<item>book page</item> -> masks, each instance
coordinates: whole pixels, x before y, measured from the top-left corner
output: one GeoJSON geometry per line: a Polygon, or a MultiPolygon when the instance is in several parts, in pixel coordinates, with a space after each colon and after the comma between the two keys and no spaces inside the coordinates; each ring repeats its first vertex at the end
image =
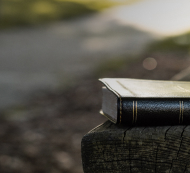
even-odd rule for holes
{"type": "Polygon", "coordinates": [[[151,80],[132,79],[124,78],[123,78],[104,78],[99,80],[104,83],[106,87],[114,92],[118,95],[122,97],[139,97],[146,98],[144,97],[151,98],[155,98],[153,97],[160,98],[158,97],[163,98],[163,97],[168,98],[182,98],[180,97],[186,98],[190,97],[190,82],[174,81],[151,80]]]}

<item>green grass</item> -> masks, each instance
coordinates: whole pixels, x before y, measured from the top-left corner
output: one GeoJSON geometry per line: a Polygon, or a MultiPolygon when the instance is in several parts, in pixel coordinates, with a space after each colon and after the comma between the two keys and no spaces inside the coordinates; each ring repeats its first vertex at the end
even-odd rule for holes
{"type": "Polygon", "coordinates": [[[99,11],[112,6],[120,4],[120,3],[112,1],[106,0],[102,1],[96,0],[72,0],[68,1],[64,0],[0,0],[0,29],[5,28],[7,28],[17,26],[30,26],[39,24],[48,23],[53,21],[64,20],[85,15],[99,11]]]}

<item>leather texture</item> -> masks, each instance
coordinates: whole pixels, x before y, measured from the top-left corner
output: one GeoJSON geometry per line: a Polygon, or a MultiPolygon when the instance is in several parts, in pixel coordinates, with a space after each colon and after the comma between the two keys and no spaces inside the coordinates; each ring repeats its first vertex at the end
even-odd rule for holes
{"type": "MultiPolygon", "coordinates": [[[[141,99],[131,99],[123,98],[122,105],[122,111],[121,120],[117,121],[123,123],[121,124],[134,125],[184,125],[190,124],[190,99],[141,99]]],[[[120,117],[119,114],[118,117],[120,117]]]]}

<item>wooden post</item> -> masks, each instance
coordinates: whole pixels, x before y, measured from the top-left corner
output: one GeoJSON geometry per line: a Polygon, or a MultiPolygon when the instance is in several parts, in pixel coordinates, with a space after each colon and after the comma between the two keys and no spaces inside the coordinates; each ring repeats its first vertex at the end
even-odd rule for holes
{"type": "Polygon", "coordinates": [[[125,127],[111,123],[112,122],[108,121],[103,124],[97,127],[85,135],[82,140],[82,157],[83,167],[84,173],[186,173],[190,172],[190,126],[166,126],[144,127],[125,127]]]}

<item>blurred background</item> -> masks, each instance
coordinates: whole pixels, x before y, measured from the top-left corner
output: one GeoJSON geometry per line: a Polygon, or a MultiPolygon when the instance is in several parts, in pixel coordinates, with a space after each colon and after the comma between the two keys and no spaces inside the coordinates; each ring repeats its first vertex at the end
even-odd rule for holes
{"type": "Polygon", "coordinates": [[[90,130],[107,120],[98,113],[101,108],[101,84],[97,78],[110,77],[169,80],[190,80],[190,72],[190,0],[179,1],[173,0],[106,0],[102,1],[90,0],[0,0],[0,172],[5,173],[82,173],[81,149],[81,138],[90,130]]]}

